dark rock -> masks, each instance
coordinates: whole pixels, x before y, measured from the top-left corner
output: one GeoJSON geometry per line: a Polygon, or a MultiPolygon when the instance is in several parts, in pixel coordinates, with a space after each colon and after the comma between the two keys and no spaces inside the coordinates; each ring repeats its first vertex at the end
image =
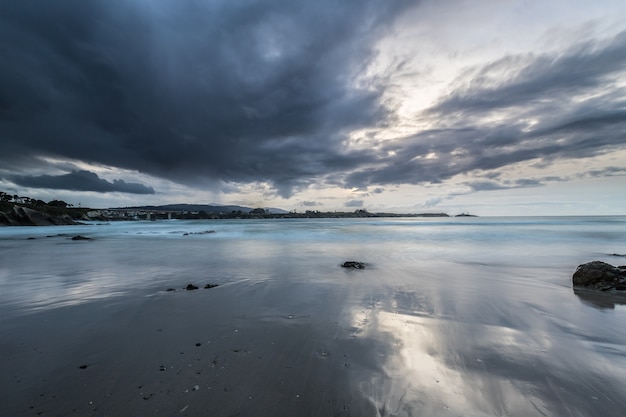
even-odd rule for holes
{"type": "Polygon", "coordinates": [[[85,364],[81,365],[80,364],[79,369],[85,369],[89,366],[85,364]]]}
{"type": "Polygon", "coordinates": [[[168,292],[172,292],[177,291],[173,288],[169,288],[165,290],[168,292]]]}
{"type": "Polygon", "coordinates": [[[83,240],[87,241],[88,240],[92,240],[92,238],[85,237],[80,235],[76,235],[71,238],[71,240],[77,241],[81,241],[83,240]]]}
{"type": "Polygon", "coordinates": [[[205,230],[207,231],[195,232],[187,232],[183,234],[183,236],[196,235],[208,234],[215,233],[215,231],[213,230],[205,230]]]}
{"type": "Polygon", "coordinates": [[[347,261],[340,265],[344,268],[363,269],[365,268],[365,263],[358,261],[347,261]]]}
{"type": "Polygon", "coordinates": [[[601,261],[592,261],[579,266],[573,275],[573,285],[576,287],[582,287],[604,291],[617,290],[619,291],[626,290],[626,266],[622,266],[616,267],[601,261]]]}
{"type": "Polygon", "coordinates": [[[188,284],[186,287],[186,290],[196,290],[200,288],[192,284],[188,284]]]}
{"type": "Polygon", "coordinates": [[[206,289],[208,289],[213,288],[218,286],[218,284],[207,284],[203,287],[206,289]]]}

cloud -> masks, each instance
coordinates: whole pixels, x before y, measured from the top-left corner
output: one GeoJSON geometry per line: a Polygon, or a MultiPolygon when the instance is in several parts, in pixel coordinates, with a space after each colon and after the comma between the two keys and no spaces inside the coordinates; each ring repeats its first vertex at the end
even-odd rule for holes
{"type": "MultiPolygon", "coordinates": [[[[498,181],[494,180],[478,181],[469,181],[462,184],[472,189],[470,191],[486,191],[501,190],[521,188],[526,188],[542,186],[548,183],[561,182],[569,180],[572,178],[565,176],[562,177],[558,176],[546,176],[538,178],[519,178],[512,180],[506,180],[498,181]]],[[[467,193],[458,193],[455,195],[461,195],[467,193]]]]}
{"type": "Polygon", "coordinates": [[[436,197],[433,197],[424,201],[414,207],[417,208],[430,208],[434,207],[438,205],[442,202],[446,200],[450,199],[453,197],[445,196],[440,196],[436,197]]]}
{"type": "MultiPolygon", "coordinates": [[[[606,94],[605,88],[614,76],[623,75],[626,62],[626,31],[606,41],[589,41],[575,45],[561,53],[547,53],[536,55],[507,56],[496,61],[469,71],[454,83],[459,87],[429,110],[431,113],[451,118],[470,114],[480,116],[486,111],[491,111],[530,105],[534,108],[551,106],[561,100],[565,100],[565,104],[571,104],[572,100],[591,90],[599,90],[606,94]]],[[[587,125],[586,121],[580,121],[579,126],[587,125]]]]}
{"type": "Polygon", "coordinates": [[[509,56],[488,64],[468,70],[452,83],[454,88],[448,95],[420,115],[420,120],[432,126],[402,139],[380,143],[381,152],[371,157],[364,166],[345,176],[345,187],[360,187],[373,184],[414,184],[439,183],[461,174],[471,175],[488,171],[497,176],[495,171],[520,162],[538,163],[546,167],[556,160],[586,158],[626,147],[626,88],[618,81],[626,76],[626,31],[611,39],[575,45],[565,51],[532,55],[509,56]]]}
{"type": "Polygon", "coordinates": [[[346,207],[363,207],[364,203],[364,201],[362,200],[349,200],[343,205],[346,207]]]}
{"type": "Polygon", "coordinates": [[[288,1],[206,2],[84,1],[72,0],[60,4],[3,2],[0,8],[0,25],[6,45],[0,51],[0,60],[12,63],[0,68],[0,133],[3,139],[1,160],[12,160],[23,155],[65,158],[132,170],[188,184],[201,183],[208,179],[232,182],[269,181],[281,196],[289,196],[294,188],[305,187],[327,173],[352,169],[360,165],[360,152],[348,152],[342,144],[350,131],[387,119],[389,113],[380,100],[384,89],[374,80],[362,76],[375,54],[374,44],[390,25],[414,1],[393,0],[382,3],[375,0],[296,2],[288,1]]]}
{"type": "Polygon", "coordinates": [[[300,202],[300,205],[306,207],[312,207],[319,206],[320,204],[314,201],[304,201],[300,202]]]}
{"type": "Polygon", "coordinates": [[[500,190],[509,188],[497,182],[491,181],[476,181],[472,182],[465,183],[466,186],[470,187],[472,191],[487,191],[500,190]]]}
{"type": "Polygon", "coordinates": [[[588,176],[593,177],[599,177],[622,176],[626,176],[626,168],[620,167],[611,166],[603,169],[597,170],[592,170],[579,174],[580,177],[588,176]]]}
{"type": "MultiPolygon", "coordinates": [[[[610,39],[589,40],[559,51],[507,56],[468,69],[450,83],[447,94],[407,123],[428,127],[405,136],[376,141],[376,133],[369,134],[367,146],[353,147],[350,134],[364,128],[378,133],[398,121],[393,98],[388,97],[393,77],[402,78],[402,65],[390,65],[373,76],[369,68],[379,55],[379,43],[407,10],[421,3],[413,0],[359,0],[302,2],[282,0],[155,2],[136,0],[70,0],[62,2],[1,2],[0,7],[0,33],[6,41],[0,51],[0,60],[11,64],[0,67],[0,167],[16,167],[16,172],[24,173],[41,158],[77,161],[138,172],[195,187],[224,187],[253,183],[267,184],[273,194],[287,197],[314,184],[339,185],[348,188],[383,190],[385,185],[442,183],[458,175],[497,174],[510,165],[525,162],[547,166],[554,160],[589,157],[626,147],[626,87],[626,31],[610,39]]],[[[55,178],[78,181],[74,172],[65,176],[15,176],[22,183],[55,183],[55,178]]],[[[117,181],[106,187],[144,192],[151,188],[117,181]]],[[[528,186],[485,182],[475,187],[528,186]]]]}
{"type": "Polygon", "coordinates": [[[154,188],[137,183],[128,183],[121,179],[117,179],[110,182],[101,178],[95,173],[89,171],[81,170],[79,171],[73,171],[68,174],[54,176],[50,175],[32,176],[12,176],[8,177],[9,180],[18,185],[26,187],[35,188],[61,189],[75,191],[89,191],[105,193],[110,192],[117,192],[133,194],[155,194],[154,188]]]}

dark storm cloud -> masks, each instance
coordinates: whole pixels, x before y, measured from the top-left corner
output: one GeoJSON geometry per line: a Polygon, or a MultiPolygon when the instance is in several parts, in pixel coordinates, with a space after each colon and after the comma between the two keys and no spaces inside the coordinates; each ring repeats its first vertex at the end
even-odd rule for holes
{"type": "Polygon", "coordinates": [[[348,153],[342,144],[346,134],[355,128],[376,124],[388,116],[380,101],[382,86],[373,84],[357,86],[360,75],[374,55],[372,45],[394,18],[415,1],[403,0],[385,1],[361,0],[301,2],[287,1],[191,1],[187,2],[95,1],[70,0],[61,2],[3,2],[0,6],[0,35],[4,42],[0,52],[0,134],[2,138],[1,162],[16,164],[16,158],[56,157],[120,167],[190,184],[209,178],[240,182],[266,180],[285,196],[295,187],[308,185],[314,177],[359,166],[362,154],[348,153]]]}
{"type": "Polygon", "coordinates": [[[417,1],[323,0],[313,2],[278,0],[160,2],[109,0],[93,1],[71,0],[60,2],[0,2],[0,63],[0,110],[1,166],[28,179],[28,168],[44,163],[39,158],[68,159],[132,170],[194,186],[220,180],[233,184],[263,181],[283,196],[320,181],[352,188],[398,184],[439,183],[460,174],[495,172],[511,164],[528,161],[547,165],[558,159],[588,157],[626,145],[626,92],[618,81],[626,67],[626,32],[606,41],[590,41],[557,53],[510,56],[467,71],[451,85],[450,94],[417,118],[430,123],[431,129],[359,150],[349,148],[346,140],[351,130],[389,125],[394,119],[393,108],[382,101],[389,73],[369,79],[361,77],[376,55],[374,46],[399,15],[417,1]]]}
{"type": "Polygon", "coordinates": [[[506,58],[468,72],[453,84],[456,89],[419,117],[430,122],[434,127],[384,147],[380,157],[368,161],[369,165],[348,175],[345,184],[350,187],[360,187],[369,184],[408,183],[437,183],[458,175],[501,169],[512,164],[529,161],[546,166],[559,159],[590,157],[626,146],[626,90],[620,83],[626,76],[626,31],[608,41],[578,45],[559,54],[527,55],[506,58]]]}
{"type": "Polygon", "coordinates": [[[72,171],[71,173],[62,175],[20,176],[9,176],[7,179],[18,185],[26,187],[35,188],[61,189],[75,191],[90,191],[106,193],[107,192],[118,192],[136,194],[155,194],[154,188],[137,183],[128,183],[123,180],[114,180],[111,182],[101,178],[95,173],[83,170],[78,171],[72,171]]]}

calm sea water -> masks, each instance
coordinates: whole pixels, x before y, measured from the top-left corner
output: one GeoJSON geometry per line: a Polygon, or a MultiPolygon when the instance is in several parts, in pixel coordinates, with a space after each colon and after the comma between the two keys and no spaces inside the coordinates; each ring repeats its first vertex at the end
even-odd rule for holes
{"type": "Polygon", "coordinates": [[[146,292],[196,281],[234,282],[247,280],[302,281],[314,282],[334,279],[339,263],[351,259],[368,262],[382,282],[391,285],[425,285],[490,294],[503,290],[509,291],[523,289],[522,294],[497,294],[503,297],[520,297],[525,293],[561,291],[571,296],[571,276],[577,265],[592,260],[601,260],[615,264],[626,260],[612,254],[626,254],[626,217],[604,217],[480,218],[304,220],[119,222],[78,226],[0,228],[0,302],[4,309],[24,312],[76,303],[133,292],[146,292]],[[93,241],[73,241],[68,238],[78,234],[89,237],[93,241]]]}
{"type": "Polygon", "coordinates": [[[380,351],[382,368],[359,382],[362,391],[376,405],[381,415],[515,415],[618,415],[626,409],[626,306],[619,301],[576,294],[571,287],[571,276],[579,264],[593,260],[626,265],[626,216],[606,217],[546,217],[353,219],[124,222],[78,226],[0,228],[0,321],[107,298],[152,296],[170,288],[183,288],[187,283],[250,286],[287,295],[267,307],[285,313],[300,308],[311,314],[324,307],[325,294],[342,292],[345,306],[336,321],[359,337],[388,347],[380,351]],[[339,266],[345,260],[363,260],[369,267],[362,271],[346,271],[339,266]],[[69,237],[79,234],[94,240],[73,242],[69,237]]]}

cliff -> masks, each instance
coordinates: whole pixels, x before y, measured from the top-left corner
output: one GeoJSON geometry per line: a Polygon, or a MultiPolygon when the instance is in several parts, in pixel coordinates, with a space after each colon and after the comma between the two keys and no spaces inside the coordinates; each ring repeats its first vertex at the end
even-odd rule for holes
{"type": "Polygon", "coordinates": [[[17,205],[13,205],[9,210],[0,211],[0,226],[34,226],[57,225],[69,225],[80,224],[72,219],[67,213],[59,214],[48,213],[17,205]]]}

